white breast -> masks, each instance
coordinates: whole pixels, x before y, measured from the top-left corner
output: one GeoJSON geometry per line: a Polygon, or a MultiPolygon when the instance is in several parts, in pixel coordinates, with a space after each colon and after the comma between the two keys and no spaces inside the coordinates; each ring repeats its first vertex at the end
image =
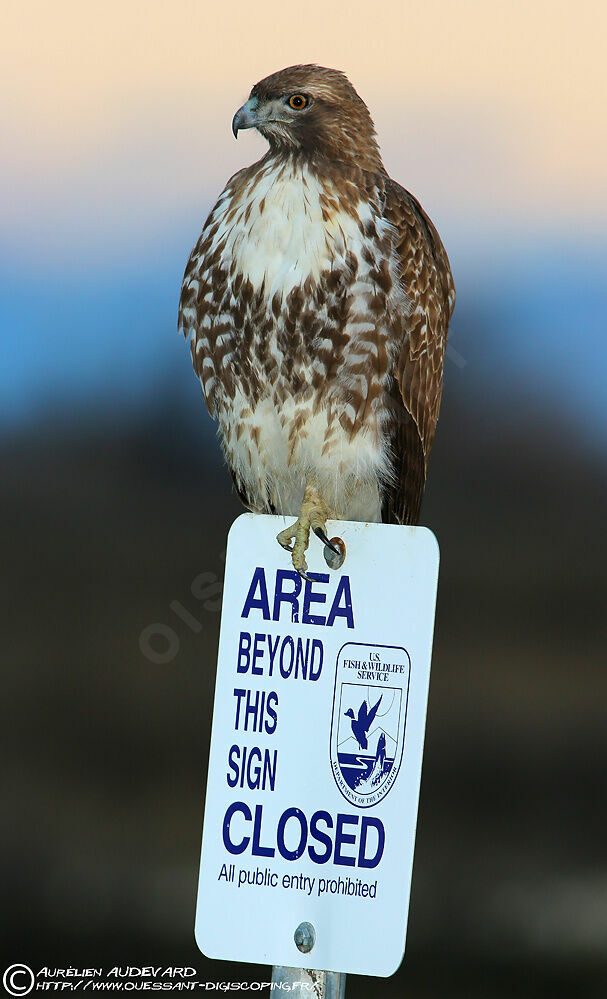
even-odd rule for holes
{"type": "MultiPolygon", "coordinates": [[[[358,221],[345,211],[336,210],[324,219],[321,198],[324,191],[321,181],[304,166],[270,162],[260,178],[256,177],[239,196],[236,214],[229,217],[234,206],[230,197],[220,199],[210,222],[220,222],[210,251],[220,250],[222,265],[230,268],[235,262],[237,271],[247,277],[256,291],[263,285],[270,301],[276,291],[285,296],[309,277],[316,281],[323,270],[345,255],[346,247],[353,249],[360,247],[361,235],[358,221]]],[[[361,222],[371,215],[366,201],[359,204],[361,222]]]]}

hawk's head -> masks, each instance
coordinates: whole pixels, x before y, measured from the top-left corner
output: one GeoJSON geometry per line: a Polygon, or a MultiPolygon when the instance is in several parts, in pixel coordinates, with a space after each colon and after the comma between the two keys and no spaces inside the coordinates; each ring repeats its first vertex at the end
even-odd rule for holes
{"type": "Polygon", "coordinates": [[[254,86],[247,101],[234,116],[232,126],[235,137],[241,129],[255,127],[269,141],[271,149],[302,153],[308,156],[323,156],[333,160],[354,160],[365,169],[382,169],[381,161],[372,120],[367,108],[343,72],[314,65],[299,65],[284,69],[265,78],[254,86]]]}

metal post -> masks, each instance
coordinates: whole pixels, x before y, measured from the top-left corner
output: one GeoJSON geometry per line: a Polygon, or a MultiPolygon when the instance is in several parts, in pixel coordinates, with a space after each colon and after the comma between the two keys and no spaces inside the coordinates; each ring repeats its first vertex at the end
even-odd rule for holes
{"type": "MultiPolygon", "coordinates": [[[[345,998],[346,974],[308,969],[274,966],[272,970],[272,983],[288,986],[287,993],[295,999],[339,999],[345,998]]],[[[277,998],[280,994],[280,991],[271,994],[277,998]]]]}
{"type": "MultiPolygon", "coordinates": [[[[345,999],[346,974],[328,971],[278,966],[274,966],[272,970],[272,983],[287,987],[286,991],[297,999],[305,997],[316,999],[345,999]]],[[[308,920],[299,924],[294,934],[294,941],[299,951],[303,953],[309,953],[314,947],[316,940],[316,932],[314,927],[308,920]]]]}

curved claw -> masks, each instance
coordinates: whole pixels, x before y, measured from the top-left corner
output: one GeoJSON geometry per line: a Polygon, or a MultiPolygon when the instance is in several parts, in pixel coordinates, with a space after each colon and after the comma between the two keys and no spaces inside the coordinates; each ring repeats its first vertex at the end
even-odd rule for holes
{"type": "Polygon", "coordinates": [[[336,555],[341,555],[342,552],[338,545],[328,538],[324,531],[319,527],[314,527],[313,530],[317,537],[336,555]]]}
{"type": "Polygon", "coordinates": [[[294,545],[290,545],[281,541],[278,537],[277,540],[278,540],[280,545],[287,551],[291,553],[292,553],[294,549],[294,545]]]}
{"type": "Polygon", "coordinates": [[[297,571],[301,578],[307,581],[313,582],[316,581],[312,579],[303,569],[297,568],[297,571]]]}

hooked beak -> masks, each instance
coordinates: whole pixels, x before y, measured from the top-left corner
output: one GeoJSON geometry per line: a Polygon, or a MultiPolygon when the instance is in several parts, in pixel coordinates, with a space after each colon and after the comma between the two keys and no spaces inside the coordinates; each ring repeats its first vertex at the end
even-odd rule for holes
{"type": "Polygon", "coordinates": [[[256,98],[251,98],[235,113],[232,123],[232,129],[235,139],[240,129],[244,129],[256,127],[258,120],[255,111],[258,102],[256,98]]]}

